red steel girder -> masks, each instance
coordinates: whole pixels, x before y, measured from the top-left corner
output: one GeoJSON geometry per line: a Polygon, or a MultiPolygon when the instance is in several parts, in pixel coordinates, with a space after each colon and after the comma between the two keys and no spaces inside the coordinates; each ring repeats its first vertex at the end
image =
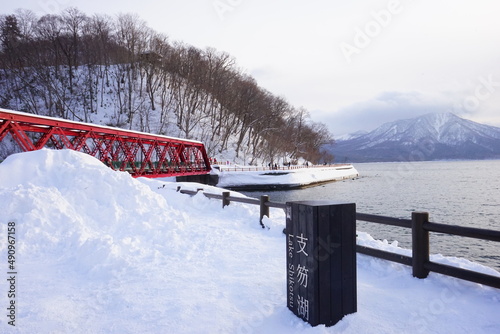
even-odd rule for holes
{"type": "Polygon", "coordinates": [[[157,177],[205,174],[209,173],[211,167],[204,145],[200,142],[127,130],[36,115],[2,109],[0,109],[0,142],[10,135],[19,146],[22,151],[31,151],[47,147],[58,149],[66,148],[90,154],[114,169],[129,172],[134,176],[157,177]]]}

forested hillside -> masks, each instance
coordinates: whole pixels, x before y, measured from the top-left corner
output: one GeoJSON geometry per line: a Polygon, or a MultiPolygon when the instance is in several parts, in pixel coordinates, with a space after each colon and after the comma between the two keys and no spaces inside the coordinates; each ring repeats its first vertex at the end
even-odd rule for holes
{"type": "Polygon", "coordinates": [[[21,10],[0,17],[1,36],[0,69],[0,107],[10,109],[80,121],[98,123],[166,135],[203,141],[210,156],[216,156],[228,151],[235,152],[237,160],[247,163],[304,159],[314,162],[331,159],[320,151],[321,146],[332,140],[325,124],[311,122],[307,109],[290,105],[285,98],[275,95],[258,85],[253,78],[238,68],[235,60],[227,53],[213,49],[202,50],[180,42],[171,42],[166,35],[153,31],[136,15],[124,14],[113,17],[102,15],[89,16],[71,7],[58,15],[36,16],[33,12],[21,10]]]}

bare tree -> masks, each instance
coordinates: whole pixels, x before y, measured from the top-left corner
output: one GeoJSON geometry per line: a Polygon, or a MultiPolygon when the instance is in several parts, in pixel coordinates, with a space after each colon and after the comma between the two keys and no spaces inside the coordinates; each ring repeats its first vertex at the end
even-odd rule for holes
{"type": "Polygon", "coordinates": [[[68,8],[59,15],[46,15],[39,18],[32,12],[24,10],[0,18],[0,106],[89,122],[103,110],[114,108],[114,113],[108,123],[113,125],[200,140],[206,142],[210,155],[233,148],[238,157],[250,157],[252,163],[260,160],[273,161],[303,158],[313,161],[327,158],[321,150],[323,144],[332,138],[324,124],[311,122],[307,109],[292,107],[285,98],[276,96],[259,86],[255,79],[241,71],[229,54],[210,48],[203,50],[181,43],[169,43],[167,37],[152,30],[135,14],[121,14],[115,18],[99,15],[88,16],[74,8],[68,8]]]}

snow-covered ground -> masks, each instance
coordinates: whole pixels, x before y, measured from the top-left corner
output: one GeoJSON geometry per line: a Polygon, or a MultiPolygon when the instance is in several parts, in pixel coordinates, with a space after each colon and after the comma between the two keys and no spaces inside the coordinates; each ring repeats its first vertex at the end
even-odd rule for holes
{"type": "MultiPolygon", "coordinates": [[[[91,156],[68,150],[41,150],[11,156],[0,164],[0,277],[1,333],[376,333],[500,333],[500,291],[495,289],[431,273],[425,280],[413,278],[409,267],[358,254],[358,312],[347,316],[333,327],[311,327],[292,314],[286,307],[285,237],[282,232],[285,222],[283,210],[271,209],[271,218],[263,221],[270,229],[262,229],[259,224],[259,209],[255,206],[233,202],[223,209],[219,200],[208,199],[201,194],[191,197],[175,191],[178,184],[148,179],[134,179],[125,173],[112,171],[91,156]],[[15,226],[15,284],[8,286],[8,226],[15,226]],[[7,309],[15,301],[15,327],[8,324],[7,309]],[[14,287],[15,299],[7,296],[14,287]]],[[[406,253],[395,244],[375,240],[359,231],[358,242],[372,247],[406,253]]],[[[445,258],[436,255],[441,261],[499,276],[499,272],[459,258],[445,258]]],[[[220,193],[221,189],[203,186],[207,192],[220,193]]],[[[195,189],[201,185],[185,183],[181,187],[195,189]]]]}
{"type": "Polygon", "coordinates": [[[341,180],[358,177],[359,175],[358,171],[351,165],[342,165],[340,166],[316,166],[293,169],[287,169],[285,166],[278,170],[266,170],[253,171],[251,166],[218,166],[212,169],[212,173],[216,173],[219,177],[218,187],[237,188],[247,186],[274,186],[297,187],[324,182],[341,180]]]}

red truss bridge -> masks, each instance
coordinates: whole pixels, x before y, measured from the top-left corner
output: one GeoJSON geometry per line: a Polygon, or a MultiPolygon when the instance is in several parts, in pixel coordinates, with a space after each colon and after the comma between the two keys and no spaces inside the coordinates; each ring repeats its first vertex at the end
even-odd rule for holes
{"type": "Polygon", "coordinates": [[[164,177],[209,174],[211,167],[204,145],[200,142],[104,126],[30,114],[2,109],[0,109],[0,142],[9,135],[22,151],[31,151],[40,149],[44,147],[56,149],[71,149],[89,154],[97,158],[112,169],[131,173],[135,177],[164,177]]]}

